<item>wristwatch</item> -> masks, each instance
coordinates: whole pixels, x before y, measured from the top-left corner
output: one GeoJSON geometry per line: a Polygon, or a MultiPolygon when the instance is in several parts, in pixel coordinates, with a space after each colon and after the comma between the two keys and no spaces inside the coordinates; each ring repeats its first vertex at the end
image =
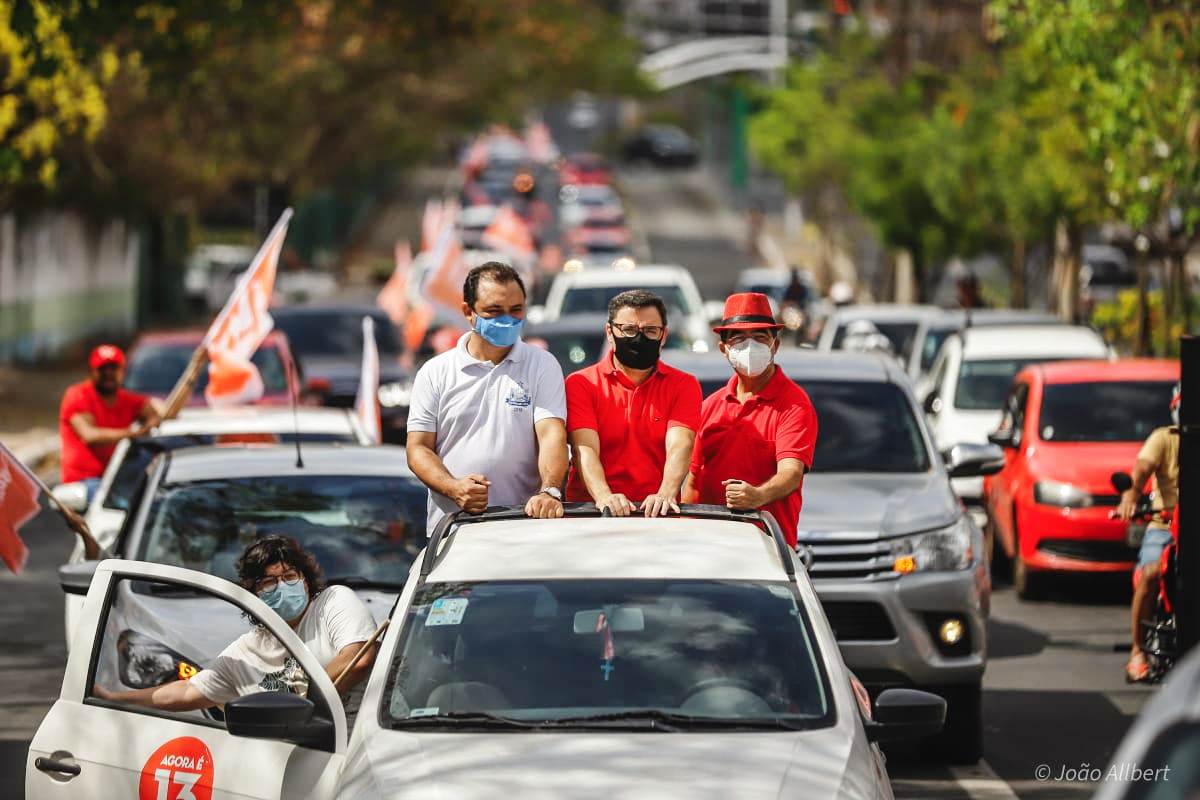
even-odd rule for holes
{"type": "Polygon", "coordinates": [[[547,487],[543,487],[539,493],[544,493],[550,496],[557,501],[562,502],[563,496],[561,491],[556,487],[551,486],[547,487]]]}

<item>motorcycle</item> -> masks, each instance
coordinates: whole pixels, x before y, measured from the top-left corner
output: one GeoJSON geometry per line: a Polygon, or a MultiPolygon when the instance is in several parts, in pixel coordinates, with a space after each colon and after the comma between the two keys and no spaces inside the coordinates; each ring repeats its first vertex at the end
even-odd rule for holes
{"type": "MultiPolygon", "coordinates": [[[[1154,608],[1150,618],[1142,621],[1142,640],[1141,645],[1149,670],[1148,683],[1159,683],[1174,665],[1178,656],[1178,635],[1175,612],[1176,570],[1176,545],[1174,539],[1164,547],[1159,563],[1159,586],[1154,608]]],[[[1175,524],[1172,510],[1157,510],[1153,508],[1153,495],[1144,495],[1139,499],[1129,524],[1129,540],[1132,545],[1139,546],[1148,524],[1152,522],[1175,524]]],[[[1111,484],[1121,494],[1134,485],[1128,473],[1118,472],[1111,476],[1111,484]]]]}

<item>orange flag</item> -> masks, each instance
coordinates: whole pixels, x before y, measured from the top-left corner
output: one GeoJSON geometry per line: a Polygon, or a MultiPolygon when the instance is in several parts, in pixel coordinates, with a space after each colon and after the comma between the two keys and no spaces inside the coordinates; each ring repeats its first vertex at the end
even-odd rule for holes
{"type": "Polygon", "coordinates": [[[40,511],[39,499],[40,489],[37,481],[9,449],[0,443],[0,558],[14,574],[21,574],[28,558],[28,549],[19,535],[19,529],[40,511]]]}
{"type": "Polygon", "coordinates": [[[535,249],[535,244],[528,225],[511,207],[506,205],[500,208],[482,235],[482,241],[488,248],[520,256],[532,254],[535,249]]]}
{"type": "Polygon", "coordinates": [[[399,325],[403,324],[409,312],[408,293],[408,285],[412,262],[412,250],[408,241],[400,241],[395,245],[395,267],[393,273],[377,295],[376,304],[386,312],[394,324],[399,325]]]}
{"type": "Polygon", "coordinates": [[[204,340],[209,360],[209,382],[204,394],[210,406],[227,406],[253,402],[262,397],[263,383],[257,369],[249,360],[275,324],[268,311],[273,292],[277,264],[292,213],[289,207],[282,215],[238,283],[228,301],[207,332],[204,340]]]}
{"type": "Polygon", "coordinates": [[[423,283],[422,294],[429,302],[455,313],[459,313],[462,301],[462,286],[468,270],[462,256],[462,246],[455,228],[459,211],[455,203],[447,202],[440,219],[440,225],[434,245],[428,254],[430,264],[427,277],[423,283]]]}

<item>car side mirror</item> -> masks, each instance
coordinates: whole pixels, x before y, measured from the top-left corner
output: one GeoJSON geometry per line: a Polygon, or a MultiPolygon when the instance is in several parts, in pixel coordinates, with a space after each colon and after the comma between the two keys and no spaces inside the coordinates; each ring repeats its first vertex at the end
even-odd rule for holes
{"type": "Polygon", "coordinates": [[[883,691],[875,701],[873,719],[865,724],[868,741],[882,742],[921,738],[937,734],[944,725],[947,703],[941,696],[924,691],[902,688],[891,688],[883,691]]]}
{"type": "Polygon", "coordinates": [[[942,410],[942,401],[937,390],[931,390],[925,397],[922,403],[922,407],[925,413],[929,415],[937,415],[942,410]]]}
{"type": "Polygon", "coordinates": [[[995,444],[984,445],[965,443],[961,443],[952,447],[946,457],[947,470],[951,478],[981,477],[994,474],[1002,470],[1006,464],[1003,450],[995,444]]]}
{"type": "Polygon", "coordinates": [[[227,729],[231,735],[249,738],[283,740],[303,745],[322,747],[332,743],[334,732],[333,721],[314,717],[315,705],[311,700],[289,692],[259,692],[237,698],[226,704],[224,710],[227,729]]]}
{"type": "Polygon", "coordinates": [[[1016,448],[1016,438],[1015,431],[1011,428],[1004,428],[992,432],[988,434],[988,441],[992,444],[1004,448],[1016,448]]]}
{"type": "Polygon", "coordinates": [[[96,560],[62,565],[58,569],[60,585],[63,591],[68,594],[81,595],[86,595],[89,591],[92,580],[97,567],[100,562],[96,560]]]}
{"type": "Polygon", "coordinates": [[[1127,472],[1113,472],[1110,478],[1111,485],[1118,493],[1122,494],[1133,487],[1132,477],[1127,472]]]}
{"type": "Polygon", "coordinates": [[[88,506],[88,493],[87,486],[82,482],[71,482],[58,485],[51,490],[51,494],[61,505],[78,514],[86,513],[88,506]]]}

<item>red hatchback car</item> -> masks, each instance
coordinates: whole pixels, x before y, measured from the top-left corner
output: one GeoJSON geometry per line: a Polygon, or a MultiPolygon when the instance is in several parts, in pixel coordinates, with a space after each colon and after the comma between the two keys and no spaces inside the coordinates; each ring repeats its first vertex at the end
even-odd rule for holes
{"type": "Polygon", "coordinates": [[[1046,363],[1028,367],[1016,376],[1006,402],[1001,428],[989,438],[1006,449],[1005,468],[985,480],[984,497],[989,517],[988,540],[994,543],[993,554],[1011,559],[1014,586],[1022,599],[1039,595],[1051,571],[1098,572],[1130,572],[1137,552],[1126,544],[1126,524],[1110,518],[1120,499],[1109,479],[1114,471],[1131,471],[1141,444],[1155,428],[1170,424],[1169,402],[1181,368],[1176,360],[1132,359],[1115,362],[1085,361],[1046,363]]]}
{"type": "MultiPolygon", "coordinates": [[[[167,397],[186,368],[193,352],[203,339],[204,331],[150,332],[138,337],[130,351],[125,383],[127,389],[162,398],[167,397]]],[[[287,337],[282,331],[274,330],[269,333],[251,359],[260,372],[264,386],[264,395],[257,403],[261,405],[288,405],[293,392],[300,396],[297,375],[286,367],[292,357],[287,337]]],[[[201,373],[188,406],[205,406],[204,389],[207,383],[207,369],[201,373]]]]}

